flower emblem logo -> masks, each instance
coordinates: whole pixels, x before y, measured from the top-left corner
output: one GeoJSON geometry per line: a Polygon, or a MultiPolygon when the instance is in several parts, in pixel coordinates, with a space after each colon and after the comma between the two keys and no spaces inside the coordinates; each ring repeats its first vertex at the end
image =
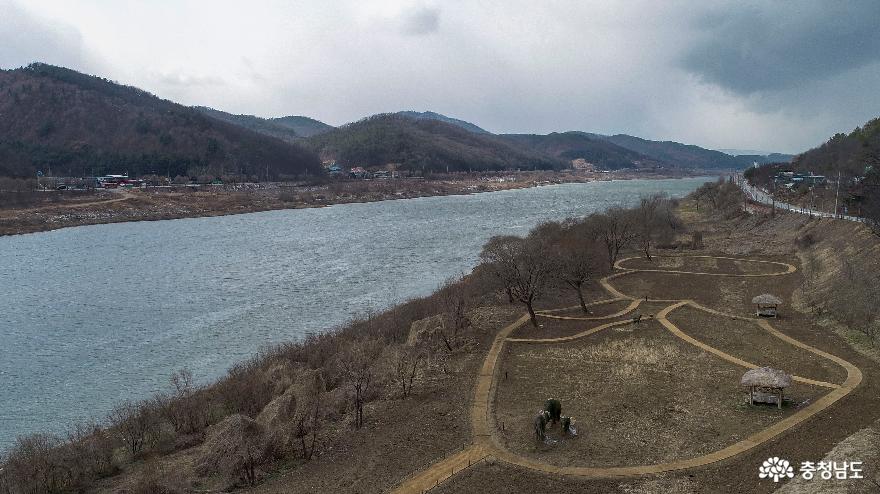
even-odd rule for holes
{"type": "Polygon", "coordinates": [[[780,479],[789,478],[794,478],[794,473],[793,468],[788,460],[782,459],[778,457],[771,457],[764,461],[763,463],[759,468],[759,478],[772,478],[774,482],[779,482],[780,479]]]}

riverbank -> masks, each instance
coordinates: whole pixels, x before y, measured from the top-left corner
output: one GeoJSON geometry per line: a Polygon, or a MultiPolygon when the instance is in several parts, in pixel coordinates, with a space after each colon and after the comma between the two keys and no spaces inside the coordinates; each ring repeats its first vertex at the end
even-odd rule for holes
{"type": "Polygon", "coordinates": [[[304,339],[309,334],[322,334],[353,319],[413,298],[428,295],[450,277],[473,270],[483,245],[492,235],[523,235],[542,222],[589,214],[615,206],[633,207],[641,196],[662,192],[680,198],[700,186],[708,177],[664,180],[620,180],[542,187],[492,193],[346,204],[329,207],[64,229],[47,234],[0,237],[0,256],[4,286],[11,287],[0,301],[6,330],[0,336],[0,374],[11,378],[0,413],[0,450],[20,434],[43,431],[65,434],[64,426],[85,416],[100,419],[119,401],[141,397],[168,386],[168,376],[185,363],[200,384],[220,379],[232,364],[249,359],[265,345],[304,339]]]}
{"type": "MultiPolygon", "coordinates": [[[[344,326],[322,337],[276,347],[238,367],[214,385],[196,389],[182,388],[171,401],[148,400],[122,419],[131,421],[141,416],[159,417],[142,448],[133,453],[119,438],[123,429],[112,425],[95,450],[114,453],[109,463],[92,466],[95,476],[84,492],[219,492],[236,488],[256,494],[291,492],[385,492],[403,485],[439,485],[437,492],[474,492],[499,483],[510,493],[552,488],[559,492],[769,492],[778,485],[753,473],[770,454],[793,459],[793,464],[825,458],[861,462],[867,478],[876,477],[877,444],[860,438],[876,436],[878,367],[873,358],[817,324],[814,313],[797,303],[811,269],[807,254],[861,247],[852,259],[860,269],[876,271],[876,240],[861,225],[817,219],[805,224],[759,215],[740,215],[727,219],[708,213],[692,201],[683,201],[679,211],[685,230],[651,262],[633,258],[621,268],[643,272],[616,276],[610,284],[590,284],[587,299],[600,301],[623,294],[635,303],[621,313],[599,302],[590,317],[565,321],[551,315],[575,303],[570,290],[549,290],[539,303],[545,335],[586,342],[560,342],[558,348],[594,348],[604,351],[602,365],[623,361],[621,373],[594,372],[595,361],[583,361],[584,352],[551,354],[553,362],[574,356],[571,365],[540,363],[541,372],[530,371],[509,359],[541,356],[537,340],[516,340],[516,323],[525,310],[519,305],[508,305],[496,278],[480,268],[451,287],[344,326]],[[837,420],[824,413],[811,416],[804,426],[782,432],[771,442],[753,444],[727,460],[658,475],[593,478],[608,473],[589,469],[597,460],[638,467],[642,452],[672,451],[672,459],[690,458],[695,433],[719,437],[719,447],[741,437],[729,417],[746,417],[749,424],[819,408],[800,390],[791,394],[798,404],[783,411],[742,406],[738,380],[743,370],[692,349],[674,338],[682,331],[742,359],[780,359],[790,371],[813,377],[824,369],[781,343],[788,337],[844,359],[864,372],[865,380],[833,405],[837,420]],[[505,416],[506,410],[532,412],[552,390],[577,419],[581,437],[534,448],[530,416],[505,416]],[[752,313],[751,296],[768,288],[787,301],[782,318],[771,321],[782,339],[762,338],[745,322],[752,313]],[[252,480],[238,476],[239,463],[217,463],[217,444],[245,429],[251,444],[261,454],[252,480]],[[679,373],[673,388],[705,389],[715,397],[698,401],[661,390],[669,380],[663,360],[645,361],[647,344],[696,368],[679,373]],[[617,406],[620,388],[604,385],[551,388],[566,379],[549,373],[565,369],[565,375],[611,376],[643,405],[635,410],[617,406]],[[358,375],[367,375],[373,383],[364,407],[364,422],[357,426],[353,391],[358,375]],[[444,343],[446,317],[466,300],[467,325],[444,343]],[[573,475],[558,476],[553,457],[596,450],[570,470],[573,475]],[[682,309],[675,300],[692,300],[739,316],[712,320],[712,315],[682,309]],[[621,416],[648,420],[609,441],[600,439],[607,429],[621,423],[621,416]],[[492,350],[511,333],[505,345],[529,344],[528,353],[492,350]],[[539,395],[504,401],[510,390],[539,389],[539,395]],[[768,261],[791,266],[785,275],[759,268],[768,261]],[[647,315],[638,330],[630,326],[631,310],[647,315]],[[488,421],[502,417],[500,430],[474,419],[481,410],[488,421]],[[704,248],[690,248],[691,232],[702,232],[704,248]],[[303,409],[320,411],[320,419],[303,420],[303,409]],[[720,338],[706,327],[722,327],[733,339],[720,338]],[[668,432],[663,441],[654,441],[659,421],[668,432]],[[546,380],[533,386],[520,385],[532,375],[546,380]],[[666,331],[651,320],[653,316],[673,326],[666,331]],[[619,340],[637,345],[606,346],[606,340],[619,340]],[[176,422],[180,416],[197,418],[196,424],[176,422]],[[496,388],[498,399],[481,397],[496,388]],[[809,245],[801,240],[807,232],[815,241],[809,245]],[[652,305],[640,299],[650,289],[652,305]],[[638,453],[619,449],[628,442],[638,453]],[[499,368],[487,373],[486,361],[499,368]],[[661,274],[664,267],[683,270],[661,274]],[[479,450],[464,448],[478,442],[479,450]],[[303,424],[299,433],[290,424],[303,424]],[[493,384],[481,376],[495,376],[493,384]],[[587,406],[577,396],[588,396],[587,406]],[[507,450],[519,447],[519,456],[507,450]]],[[[85,456],[79,448],[97,443],[72,443],[38,467],[85,456]]],[[[819,281],[834,269],[824,261],[817,266],[819,281]]],[[[24,478],[28,470],[6,470],[24,478]]],[[[627,248],[621,256],[640,256],[627,248]]],[[[534,328],[523,331],[534,339],[534,328]]]]}
{"type": "Polygon", "coordinates": [[[280,183],[187,187],[97,191],[92,194],[65,195],[66,191],[48,192],[58,196],[34,206],[0,209],[0,236],[39,232],[77,226],[136,221],[146,221],[230,215],[275,210],[321,207],[337,204],[370,202],[421,197],[473,194],[565,183],[581,183],[604,180],[683,178],[702,175],[690,172],[656,173],[621,171],[606,173],[573,171],[472,174],[420,180],[411,179],[339,181],[323,185],[292,185],[280,183]]]}

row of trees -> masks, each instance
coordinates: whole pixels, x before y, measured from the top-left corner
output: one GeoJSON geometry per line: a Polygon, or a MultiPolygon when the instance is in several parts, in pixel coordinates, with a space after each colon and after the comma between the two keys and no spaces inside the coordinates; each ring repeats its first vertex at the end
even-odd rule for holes
{"type": "Polygon", "coordinates": [[[522,303],[528,311],[532,324],[538,326],[534,304],[553,286],[568,288],[575,294],[583,311],[588,312],[584,291],[585,286],[610,272],[624,249],[631,248],[639,249],[647,259],[651,259],[651,251],[659,243],[670,243],[682,226],[673,211],[674,203],[665,195],[659,194],[642,198],[637,206],[631,209],[615,208],[580,219],[574,219],[563,222],[548,222],[538,226],[527,237],[497,236],[490,239],[481,252],[481,261],[504,287],[509,301],[522,303]]]}
{"type": "Polygon", "coordinates": [[[732,182],[732,178],[726,179],[719,177],[718,181],[704,184],[695,190],[690,196],[695,200],[698,206],[707,208],[712,214],[716,214],[728,218],[742,214],[745,198],[742,191],[739,186],[732,182]]]}

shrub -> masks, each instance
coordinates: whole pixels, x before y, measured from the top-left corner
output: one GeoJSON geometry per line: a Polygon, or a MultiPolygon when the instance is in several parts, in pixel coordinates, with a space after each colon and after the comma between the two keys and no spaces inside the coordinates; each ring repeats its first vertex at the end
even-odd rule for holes
{"type": "Polygon", "coordinates": [[[202,452],[197,464],[196,470],[201,475],[221,475],[233,482],[239,481],[253,486],[257,479],[257,468],[271,457],[271,448],[267,440],[264,427],[254,420],[243,415],[234,414],[208,429],[208,437],[202,447],[202,452]]]}
{"type": "Polygon", "coordinates": [[[148,436],[156,430],[157,423],[155,411],[147,402],[133,402],[127,401],[113,408],[108,417],[110,428],[118,434],[128,451],[133,458],[138,456],[144,449],[148,436]]]}
{"type": "Polygon", "coordinates": [[[1,472],[3,481],[8,492],[26,494],[52,494],[66,492],[71,486],[66,466],[62,462],[62,458],[59,447],[60,441],[57,437],[45,434],[34,434],[29,436],[19,437],[14,447],[9,453],[1,472]]]}

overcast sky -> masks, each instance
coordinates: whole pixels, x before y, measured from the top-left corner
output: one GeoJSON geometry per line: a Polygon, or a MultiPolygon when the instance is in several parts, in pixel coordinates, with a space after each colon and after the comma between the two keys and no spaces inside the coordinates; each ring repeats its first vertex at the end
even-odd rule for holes
{"type": "Polygon", "coordinates": [[[57,64],[134,85],[176,102],[262,116],[307,115],[337,125],[379,112],[428,109],[473,122],[493,132],[546,132],[571,130],[632,134],[648,138],[676,140],[708,147],[797,152],[817,145],[836,132],[849,130],[880,114],[880,1],[797,2],[527,1],[317,1],[47,0],[0,0],[0,68],[14,68],[37,60],[57,64]]]}

